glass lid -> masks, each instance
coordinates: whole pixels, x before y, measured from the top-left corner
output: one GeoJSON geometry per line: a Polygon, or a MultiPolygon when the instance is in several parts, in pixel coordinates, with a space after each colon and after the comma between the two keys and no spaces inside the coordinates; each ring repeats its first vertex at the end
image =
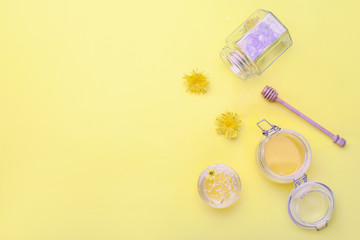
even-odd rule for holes
{"type": "Polygon", "coordinates": [[[288,203],[288,212],[290,217],[294,223],[303,228],[314,229],[319,231],[327,227],[329,221],[333,215],[334,211],[335,203],[335,198],[333,193],[330,188],[322,183],[313,181],[307,181],[305,174],[301,179],[294,181],[295,187],[292,191],[289,196],[288,203]]]}

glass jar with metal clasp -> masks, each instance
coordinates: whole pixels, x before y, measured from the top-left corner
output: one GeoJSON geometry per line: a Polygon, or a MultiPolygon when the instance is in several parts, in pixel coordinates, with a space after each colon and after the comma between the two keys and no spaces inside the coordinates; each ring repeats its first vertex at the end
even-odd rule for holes
{"type": "Polygon", "coordinates": [[[322,183],[314,181],[308,181],[305,173],[310,166],[311,158],[311,149],[306,139],[299,133],[290,129],[282,129],[264,119],[257,123],[258,127],[262,130],[263,137],[260,142],[257,148],[257,162],[260,169],[266,177],[273,181],[281,183],[288,183],[293,182],[295,187],[291,192],[288,199],[288,212],[290,217],[294,223],[303,228],[321,230],[327,227],[329,221],[333,215],[335,204],[335,198],[333,193],[329,187],[322,183]],[[269,126],[264,127],[265,123],[269,126]]]}

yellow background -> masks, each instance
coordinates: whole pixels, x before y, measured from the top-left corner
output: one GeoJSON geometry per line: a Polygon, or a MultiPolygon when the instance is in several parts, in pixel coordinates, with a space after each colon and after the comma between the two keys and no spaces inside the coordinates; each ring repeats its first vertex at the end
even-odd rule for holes
{"type": "Polygon", "coordinates": [[[360,50],[359,5],[358,1],[267,1],[206,0],[98,1],[73,0],[61,1],[40,1],[1,0],[0,8],[0,240],[26,240],[169,239],[203,240],[220,239],[356,239],[359,235],[359,154],[360,144],[359,121],[359,60],[360,50]],[[320,232],[302,229],[293,224],[287,213],[287,198],[293,186],[273,183],[263,178],[255,163],[255,149],[262,135],[255,123],[263,118],[282,127],[296,130],[305,136],[311,145],[313,153],[312,163],[308,173],[309,179],[326,183],[334,192],[337,200],[335,214],[327,229],[320,232]],[[294,42],[293,46],[259,77],[243,81],[236,78],[221,61],[219,53],[227,36],[258,8],[270,10],[287,26],[294,42]],[[243,186],[240,198],[231,208],[220,210],[209,208],[198,196],[196,185],[199,174],[207,166],[215,163],[228,164],[239,173],[243,186]],[[266,102],[259,93],[267,83],[276,88],[282,98],[335,133],[345,137],[348,142],[345,148],[337,147],[329,138],[278,104],[266,102]],[[214,123],[216,117],[227,110],[241,114],[242,126],[238,139],[232,141],[216,134],[214,123]],[[196,68],[209,74],[210,86],[209,93],[199,96],[186,93],[182,77],[196,68]]]}

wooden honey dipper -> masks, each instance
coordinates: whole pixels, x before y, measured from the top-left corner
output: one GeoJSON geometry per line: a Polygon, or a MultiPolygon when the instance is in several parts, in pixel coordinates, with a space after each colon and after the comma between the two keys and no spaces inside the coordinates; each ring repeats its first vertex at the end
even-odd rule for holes
{"type": "Polygon", "coordinates": [[[305,115],[284,101],[278,97],[278,94],[275,89],[268,86],[267,85],[261,93],[265,99],[266,99],[272,102],[275,101],[281,104],[302,118],[308,122],[327,135],[333,139],[333,142],[337,144],[342,147],[346,144],[346,140],[342,138],[339,137],[339,135],[335,135],[305,115]]]}

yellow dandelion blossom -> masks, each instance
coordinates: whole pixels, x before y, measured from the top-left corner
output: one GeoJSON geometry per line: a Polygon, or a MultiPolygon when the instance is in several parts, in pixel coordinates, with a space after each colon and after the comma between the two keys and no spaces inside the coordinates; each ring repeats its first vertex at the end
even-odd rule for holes
{"type": "Polygon", "coordinates": [[[207,75],[202,72],[196,72],[194,69],[193,71],[190,75],[186,74],[184,75],[185,83],[187,87],[187,91],[191,93],[199,94],[202,93],[206,93],[208,89],[209,85],[209,81],[208,80],[207,75]]]}
{"type": "Polygon", "coordinates": [[[218,174],[217,170],[214,168],[210,168],[212,169],[207,169],[207,173],[206,178],[208,180],[214,180],[218,174]]]}
{"type": "Polygon", "coordinates": [[[217,126],[216,130],[219,135],[223,135],[229,138],[235,138],[238,136],[238,132],[240,128],[240,125],[241,121],[236,113],[228,112],[226,112],[217,117],[216,122],[216,126],[217,126]]]}

